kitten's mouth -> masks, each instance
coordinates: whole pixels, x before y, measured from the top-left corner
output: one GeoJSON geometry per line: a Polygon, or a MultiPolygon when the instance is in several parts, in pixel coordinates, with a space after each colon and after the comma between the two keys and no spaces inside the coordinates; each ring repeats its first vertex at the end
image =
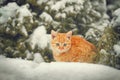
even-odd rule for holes
{"type": "Polygon", "coordinates": [[[61,48],[62,49],[58,49],[61,51],[65,50],[61,48]]]}
{"type": "Polygon", "coordinates": [[[59,54],[66,52],[68,50],[60,49],[58,51],[59,54]]]}

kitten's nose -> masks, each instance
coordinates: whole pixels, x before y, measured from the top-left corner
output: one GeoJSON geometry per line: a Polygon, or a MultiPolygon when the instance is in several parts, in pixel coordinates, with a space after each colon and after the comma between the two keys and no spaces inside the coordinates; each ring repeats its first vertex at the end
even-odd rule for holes
{"type": "Polygon", "coordinates": [[[63,50],[65,48],[63,47],[59,47],[60,50],[63,50]]]}

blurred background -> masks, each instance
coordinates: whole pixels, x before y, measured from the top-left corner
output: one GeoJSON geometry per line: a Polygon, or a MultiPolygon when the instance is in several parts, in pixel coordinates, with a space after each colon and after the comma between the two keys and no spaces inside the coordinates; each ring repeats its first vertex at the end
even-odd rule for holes
{"type": "Polygon", "coordinates": [[[84,38],[92,43],[97,47],[98,51],[98,61],[97,63],[106,65],[114,67],[120,69],[120,0],[0,0],[0,55],[3,55],[10,58],[20,58],[24,59],[33,60],[41,55],[45,62],[49,62],[54,61],[53,57],[52,56],[52,52],[50,46],[50,32],[52,29],[57,31],[60,32],[66,32],[70,30],[74,31],[73,32],[73,35],[80,35],[84,37],[84,38]]]}

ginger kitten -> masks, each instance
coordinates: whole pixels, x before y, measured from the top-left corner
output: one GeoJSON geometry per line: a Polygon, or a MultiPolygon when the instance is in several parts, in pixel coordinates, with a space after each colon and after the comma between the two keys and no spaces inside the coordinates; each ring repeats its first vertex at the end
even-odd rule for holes
{"type": "Polygon", "coordinates": [[[66,33],[61,33],[55,32],[53,29],[51,32],[52,41],[51,39],[51,45],[53,53],[53,56],[56,61],[69,62],[94,62],[96,54],[95,50],[96,52],[96,50],[95,46],[81,37],[79,36],[72,36],[72,31],[70,31],[66,33]]]}

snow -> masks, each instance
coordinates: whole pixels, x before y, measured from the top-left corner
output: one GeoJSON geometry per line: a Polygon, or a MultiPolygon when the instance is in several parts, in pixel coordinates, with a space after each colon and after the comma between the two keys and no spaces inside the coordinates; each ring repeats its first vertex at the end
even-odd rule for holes
{"type": "MultiPolygon", "coordinates": [[[[79,5],[79,6],[83,5],[84,1],[85,0],[61,0],[56,2],[54,1],[50,1],[47,3],[50,7],[51,10],[54,10],[58,12],[59,10],[64,9],[66,8],[66,3],[67,4],[74,4],[74,3],[79,5]]],[[[64,11],[71,11],[73,12],[73,10],[69,10],[74,8],[70,8],[68,9],[67,7],[67,10],[64,11]]],[[[76,8],[78,8],[77,6],[76,8]]],[[[69,12],[67,12],[67,13],[68,13],[69,12]]]]}
{"type": "Polygon", "coordinates": [[[83,6],[80,7],[80,5],[75,5],[74,7],[76,12],[79,13],[80,13],[80,10],[83,9],[83,6]]]}
{"type": "Polygon", "coordinates": [[[68,6],[70,7],[66,7],[64,10],[64,12],[69,13],[77,13],[74,11],[74,7],[72,6],[68,6]]]}
{"type": "Polygon", "coordinates": [[[66,0],[60,0],[62,1],[58,1],[53,5],[51,7],[52,10],[59,11],[60,9],[64,9],[65,8],[66,0]]]}
{"type": "Polygon", "coordinates": [[[37,63],[39,63],[44,62],[44,60],[41,55],[40,53],[34,53],[34,60],[33,61],[37,63]]]}
{"type": "Polygon", "coordinates": [[[14,1],[13,3],[9,3],[5,6],[0,8],[0,15],[1,13],[0,19],[0,23],[4,23],[8,21],[9,17],[14,17],[15,15],[16,10],[20,8],[19,7],[14,1]]]}
{"type": "Polygon", "coordinates": [[[91,28],[86,32],[85,37],[88,37],[89,35],[93,35],[95,38],[96,36],[94,32],[94,29],[91,28]]]}
{"type": "Polygon", "coordinates": [[[120,8],[119,8],[113,12],[113,16],[119,16],[120,12],[120,8]]]}
{"type": "Polygon", "coordinates": [[[74,3],[81,4],[81,5],[86,1],[84,0],[66,0],[67,3],[72,3],[70,2],[74,3]]]}
{"type": "Polygon", "coordinates": [[[26,30],[25,26],[22,26],[21,30],[24,35],[27,36],[28,36],[27,30],[26,30]]]}
{"type": "Polygon", "coordinates": [[[13,59],[2,57],[0,55],[0,80],[119,80],[120,78],[119,73],[120,75],[120,71],[116,69],[107,66],[96,64],[80,63],[61,62],[57,62],[45,63],[46,62],[37,63],[33,61],[24,60],[20,59],[13,59]]]}
{"type": "Polygon", "coordinates": [[[31,52],[28,50],[25,51],[26,55],[26,59],[29,59],[27,60],[33,59],[33,52],[31,52]]]}
{"type": "Polygon", "coordinates": [[[22,20],[26,17],[30,17],[30,22],[33,23],[33,18],[32,20],[33,16],[32,13],[28,10],[29,4],[28,4],[21,6],[17,11],[17,13],[15,14],[19,14],[18,22],[19,20],[21,24],[22,23],[23,23],[24,20],[22,20]]]}
{"type": "Polygon", "coordinates": [[[38,46],[38,48],[43,49],[47,47],[49,42],[49,39],[47,33],[46,35],[46,31],[45,26],[41,26],[37,27],[34,31],[32,35],[31,33],[30,39],[29,37],[28,41],[30,44],[32,49],[35,49],[36,46],[38,46]]]}
{"type": "Polygon", "coordinates": [[[37,4],[42,5],[40,4],[45,3],[49,0],[37,0],[37,4]]]}
{"type": "Polygon", "coordinates": [[[46,22],[52,22],[53,20],[51,16],[51,14],[50,16],[47,12],[43,12],[40,16],[40,18],[46,22]]]}
{"type": "Polygon", "coordinates": [[[96,33],[95,35],[95,30],[92,28],[91,28],[86,32],[85,37],[86,38],[91,39],[92,37],[92,36],[97,40],[99,40],[99,37],[98,39],[96,33]]]}
{"type": "Polygon", "coordinates": [[[114,51],[118,54],[116,55],[120,55],[120,45],[116,44],[113,46],[114,51]]]}
{"type": "Polygon", "coordinates": [[[64,13],[57,13],[55,16],[55,18],[61,18],[65,19],[66,18],[66,14],[64,13]]]}
{"type": "Polygon", "coordinates": [[[111,23],[107,20],[102,20],[100,21],[95,23],[91,23],[90,27],[91,26],[92,26],[97,29],[103,32],[106,26],[107,28],[109,23],[110,24],[111,23]]]}
{"type": "Polygon", "coordinates": [[[120,14],[119,16],[120,12],[120,8],[119,8],[113,12],[113,18],[111,22],[111,23],[113,26],[117,26],[120,25],[120,14]]]}
{"type": "Polygon", "coordinates": [[[55,0],[50,0],[52,1],[48,1],[47,4],[48,6],[49,4],[49,6],[54,4],[55,2],[55,0]]]}
{"type": "Polygon", "coordinates": [[[94,10],[91,10],[91,14],[99,18],[102,17],[100,13],[94,10]]]}
{"type": "Polygon", "coordinates": [[[100,53],[108,55],[106,54],[110,54],[108,53],[107,53],[105,49],[102,49],[101,48],[100,53]]]}

